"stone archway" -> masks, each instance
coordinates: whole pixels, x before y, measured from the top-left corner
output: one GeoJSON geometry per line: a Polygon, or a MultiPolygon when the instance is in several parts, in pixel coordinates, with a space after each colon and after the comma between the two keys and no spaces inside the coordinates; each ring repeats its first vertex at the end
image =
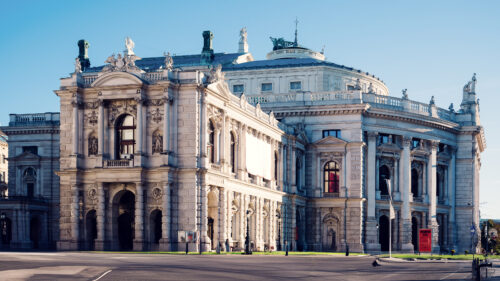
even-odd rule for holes
{"type": "Polygon", "coordinates": [[[95,210],[91,210],[87,213],[85,221],[86,242],[87,243],[86,248],[89,250],[94,250],[95,240],[97,237],[97,219],[96,212],[95,210]]]}
{"type": "Polygon", "coordinates": [[[162,211],[157,209],[153,211],[152,210],[150,217],[150,224],[149,222],[150,230],[149,228],[150,236],[151,250],[158,250],[159,248],[159,244],[160,240],[162,237],[162,211]]]}
{"type": "Polygon", "coordinates": [[[415,252],[419,251],[418,239],[419,223],[417,218],[416,217],[412,217],[412,243],[414,247],[414,250],[415,252]]]}
{"type": "Polygon", "coordinates": [[[212,188],[208,194],[208,198],[207,202],[208,206],[207,223],[207,236],[211,243],[210,249],[214,250],[217,246],[219,235],[219,207],[218,203],[219,203],[218,195],[218,191],[216,188],[212,188]]]}
{"type": "Polygon", "coordinates": [[[381,251],[389,251],[389,229],[390,231],[389,223],[389,219],[387,216],[383,215],[379,218],[379,242],[381,246],[381,251]]]}
{"type": "Polygon", "coordinates": [[[120,190],[115,196],[113,202],[113,225],[114,231],[113,240],[114,248],[121,250],[129,251],[133,249],[134,230],[135,228],[134,221],[135,223],[135,194],[128,190],[120,190]]]}

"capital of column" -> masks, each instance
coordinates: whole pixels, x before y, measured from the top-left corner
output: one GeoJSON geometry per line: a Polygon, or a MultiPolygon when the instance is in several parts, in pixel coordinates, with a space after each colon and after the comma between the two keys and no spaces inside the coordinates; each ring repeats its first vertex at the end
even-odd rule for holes
{"type": "Polygon", "coordinates": [[[378,132],[367,132],[368,140],[371,141],[375,141],[378,135],[378,132]]]}
{"type": "Polygon", "coordinates": [[[134,99],[138,104],[143,105],[143,104],[145,100],[144,98],[140,97],[135,97],[134,99]]]}
{"type": "Polygon", "coordinates": [[[412,139],[412,138],[407,136],[403,136],[403,139],[402,137],[403,142],[402,142],[404,147],[410,147],[412,139]]]}
{"type": "Polygon", "coordinates": [[[167,92],[162,98],[163,102],[165,103],[172,104],[174,100],[173,96],[172,98],[167,92]]]}
{"type": "Polygon", "coordinates": [[[430,140],[429,143],[430,141],[430,146],[432,151],[436,151],[439,145],[439,141],[435,140],[430,140]]]}

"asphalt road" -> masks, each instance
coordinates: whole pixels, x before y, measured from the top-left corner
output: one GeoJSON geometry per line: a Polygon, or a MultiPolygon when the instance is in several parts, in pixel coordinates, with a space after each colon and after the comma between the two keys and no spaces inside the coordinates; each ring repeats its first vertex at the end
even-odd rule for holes
{"type": "Polygon", "coordinates": [[[112,280],[269,280],[367,280],[371,281],[380,280],[470,280],[470,262],[383,262],[377,267],[372,267],[373,257],[365,256],[281,256],[207,255],[200,256],[196,255],[128,254],[66,252],[58,253],[36,253],[0,252],[0,280],[97,280],[101,281],[112,280]]]}

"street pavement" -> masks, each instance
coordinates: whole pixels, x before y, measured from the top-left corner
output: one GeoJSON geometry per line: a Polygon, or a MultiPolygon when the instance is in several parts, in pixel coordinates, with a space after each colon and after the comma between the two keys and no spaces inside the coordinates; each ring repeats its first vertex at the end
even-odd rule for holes
{"type": "Polygon", "coordinates": [[[471,261],[430,262],[380,262],[381,266],[373,267],[374,257],[366,256],[306,256],[216,255],[177,255],[125,253],[127,254],[107,253],[77,252],[28,253],[24,252],[0,252],[0,280],[118,280],[122,281],[129,280],[367,280],[371,281],[382,280],[470,280],[471,272],[471,261]]]}

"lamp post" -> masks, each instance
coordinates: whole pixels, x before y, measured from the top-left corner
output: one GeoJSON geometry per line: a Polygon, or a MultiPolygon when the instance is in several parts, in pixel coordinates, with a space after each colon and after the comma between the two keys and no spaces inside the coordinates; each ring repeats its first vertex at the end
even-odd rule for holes
{"type": "Polygon", "coordinates": [[[250,250],[250,245],[249,228],[249,218],[250,210],[248,210],[246,211],[247,223],[246,233],[245,244],[245,254],[248,255],[252,254],[252,252],[250,250]]]}

